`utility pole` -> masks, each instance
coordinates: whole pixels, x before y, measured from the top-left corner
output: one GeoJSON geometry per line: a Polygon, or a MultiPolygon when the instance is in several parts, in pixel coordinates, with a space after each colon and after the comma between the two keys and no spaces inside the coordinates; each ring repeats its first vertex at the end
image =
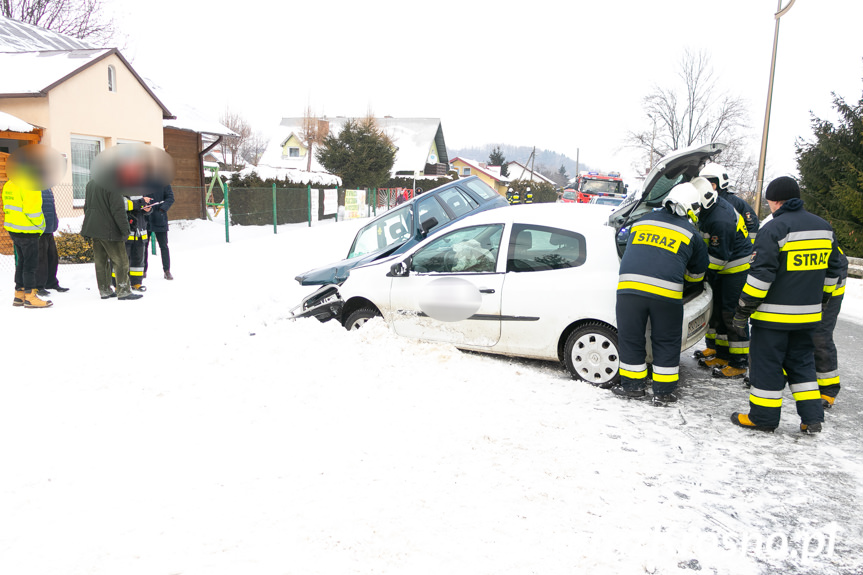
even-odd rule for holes
{"type": "Polygon", "coordinates": [[[782,0],[778,0],[778,4],[777,11],[774,16],[775,22],[775,26],[773,46],[768,87],[768,91],[759,162],[757,173],[755,205],[756,216],[760,217],[765,166],[772,97],[774,82],[775,67],[778,43],[778,39],[780,19],[784,14],[788,12],[796,0],[789,0],[786,7],[782,7],[782,0]]]}

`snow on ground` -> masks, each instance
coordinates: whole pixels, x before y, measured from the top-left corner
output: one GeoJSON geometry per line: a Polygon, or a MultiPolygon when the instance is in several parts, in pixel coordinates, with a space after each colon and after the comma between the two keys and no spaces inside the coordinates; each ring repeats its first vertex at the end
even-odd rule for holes
{"type": "MultiPolygon", "coordinates": [[[[175,282],[162,280],[158,256],[151,258],[149,289],[141,301],[99,300],[92,265],[61,266],[60,280],[73,290],[53,296],[54,308],[39,312],[0,304],[4,354],[0,396],[0,573],[86,575],[352,573],[568,574],[573,573],[858,573],[863,563],[862,456],[859,441],[859,410],[836,411],[821,436],[801,436],[789,397],[777,434],[754,434],[730,426],[729,412],[747,408],[746,389],[705,380],[685,353],[683,399],[675,409],[656,409],[574,381],[556,364],[458,352],[452,346],[398,338],[376,319],[354,334],[333,323],[287,320],[288,310],[310,291],[291,279],[299,272],[342,258],[361,221],[266,228],[232,228],[228,245],[220,222],[174,222],[170,235],[175,282]]],[[[842,316],[863,323],[863,285],[850,281],[842,316]]],[[[842,387],[851,398],[860,390],[858,374],[848,374],[842,387]]],[[[4,281],[0,301],[12,300],[12,281],[4,281]]]]}

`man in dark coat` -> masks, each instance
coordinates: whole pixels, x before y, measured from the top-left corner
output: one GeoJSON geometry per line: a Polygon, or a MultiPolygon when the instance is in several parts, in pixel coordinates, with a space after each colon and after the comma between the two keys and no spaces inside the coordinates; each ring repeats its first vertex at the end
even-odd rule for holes
{"type": "Polygon", "coordinates": [[[141,298],[142,294],[132,294],[129,276],[129,263],[125,243],[130,234],[130,230],[124,198],[117,192],[110,191],[92,180],[86,185],[84,216],[81,235],[92,239],[97,283],[100,295],[104,300],[115,296],[121,300],[132,300],[141,298]],[[112,268],[116,272],[117,292],[113,291],[111,281],[112,268]]]}
{"type": "Polygon", "coordinates": [[[39,239],[38,249],[39,251],[36,275],[37,294],[41,296],[49,296],[51,293],[46,290],[54,290],[60,292],[65,292],[69,289],[60,286],[57,276],[59,260],[54,235],[59,226],[54,195],[52,189],[42,190],[42,209],[45,220],[45,229],[39,239]]]}
{"type": "MultiPolygon", "coordinates": [[[[172,188],[169,184],[164,186],[157,186],[153,191],[149,192],[150,202],[155,204],[149,213],[148,218],[148,227],[151,233],[155,236],[158,243],[161,256],[163,270],[165,279],[170,280],[174,280],[170,270],[170,254],[168,244],[168,230],[169,228],[167,212],[174,203],[174,196],[172,188]]],[[[148,257],[145,261],[145,274],[148,266],[148,257]]]]}

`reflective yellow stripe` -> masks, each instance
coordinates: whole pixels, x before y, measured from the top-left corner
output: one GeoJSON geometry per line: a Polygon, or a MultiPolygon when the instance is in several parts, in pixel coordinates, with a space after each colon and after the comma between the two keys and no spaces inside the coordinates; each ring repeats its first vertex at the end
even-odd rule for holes
{"type": "Polygon", "coordinates": [[[750,318],[768,322],[792,324],[802,323],[819,322],[821,319],[821,313],[799,314],[781,314],[755,311],[750,318]]]}
{"type": "Polygon", "coordinates": [[[788,241],[780,249],[780,251],[812,250],[824,250],[822,249],[831,250],[832,248],[832,242],[828,239],[815,239],[811,240],[806,240],[788,241]]]}
{"type": "Polygon", "coordinates": [[[618,283],[618,290],[631,289],[655,294],[672,299],[678,299],[682,300],[682,292],[676,291],[639,282],[626,281],[618,283]]]}
{"type": "Polygon", "coordinates": [[[717,338],[716,339],[716,344],[719,346],[729,347],[729,343],[727,339],[717,338]]]}
{"type": "Polygon", "coordinates": [[[832,292],[832,297],[837,297],[835,296],[843,295],[845,291],[845,284],[841,287],[836,289],[832,292]]]}
{"type": "Polygon", "coordinates": [[[748,347],[730,347],[729,350],[731,354],[746,355],[750,352],[748,347]]]}
{"type": "Polygon", "coordinates": [[[840,383],[840,376],[835,377],[827,378],[817,380],[820,387],[821,386],[826,386],[838,384],[840,383]]]}
{"type": "Polygon", "coordinates": [[[647,377],[647,369],[639,372],[630,371],[620,368],[619,372],[622,377],[626,377],[632,379],[642,379],[647,377]]]}
{"type": "Polygon", "coordinates": [[[810,400],[815,399],[820,399],[821,395],[819,390],[813,390],[811,391],[802,391],[804,392],[793,393],[793,396],[796,401],[810,400]]]}
{"type": "Polygon", "coordinates": [[[761,406],[766,407],[781,407],[782,403],[782,399],[771,399],[763,398],[756,396],[750,394],[749,398],[751,403],[761,406]]]}
{"type": "Polygon", "coordinates": [[[746,294],[756,298],[762,299],[766,297],[767,293],[767,290],[762,290],[754,287],[747,283],[744,286],[742,291],[746,294]]]}
{"type": "Polygon", "coordinates": [[[750,264],[748,261],[747,263],[723,270],[718,273],[723,274],[729,274],[736,273],[750,269],[750,264]]]}
{"type": "Polygon", "coordinates": [[[668,375],[658,374],[654,371],[652,378],[654,382],[666,382],[664,383],[679,381],[679,374],[670,374],[668,375]]]}

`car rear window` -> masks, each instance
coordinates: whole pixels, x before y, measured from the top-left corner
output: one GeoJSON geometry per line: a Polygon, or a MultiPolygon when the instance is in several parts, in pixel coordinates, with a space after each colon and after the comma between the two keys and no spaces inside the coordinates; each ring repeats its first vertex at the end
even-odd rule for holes
{"type": "Polygon", "coordinates": [[[521,272],[544,271],[576,267],[582,265],[586,258],[586,244],[584,236],[573,231],[556,228],[523,224],[515,224],[511,232],[507,261],[507,272],[521,272]]]}
{"type": "Polygon", "coordinates": [[[460,190],[456,188],[452,188],[439,193],[438,196],[452,211],[456,218],[469,213],[478,207],[478,203],[460,190]]]}
{"type": "Polygon", "coordinates": [[[462,185],[466,187],[484,199],[491,199],[498,195],[491,187],[490,187],[478,179],[460,183],[462,185]]]}

